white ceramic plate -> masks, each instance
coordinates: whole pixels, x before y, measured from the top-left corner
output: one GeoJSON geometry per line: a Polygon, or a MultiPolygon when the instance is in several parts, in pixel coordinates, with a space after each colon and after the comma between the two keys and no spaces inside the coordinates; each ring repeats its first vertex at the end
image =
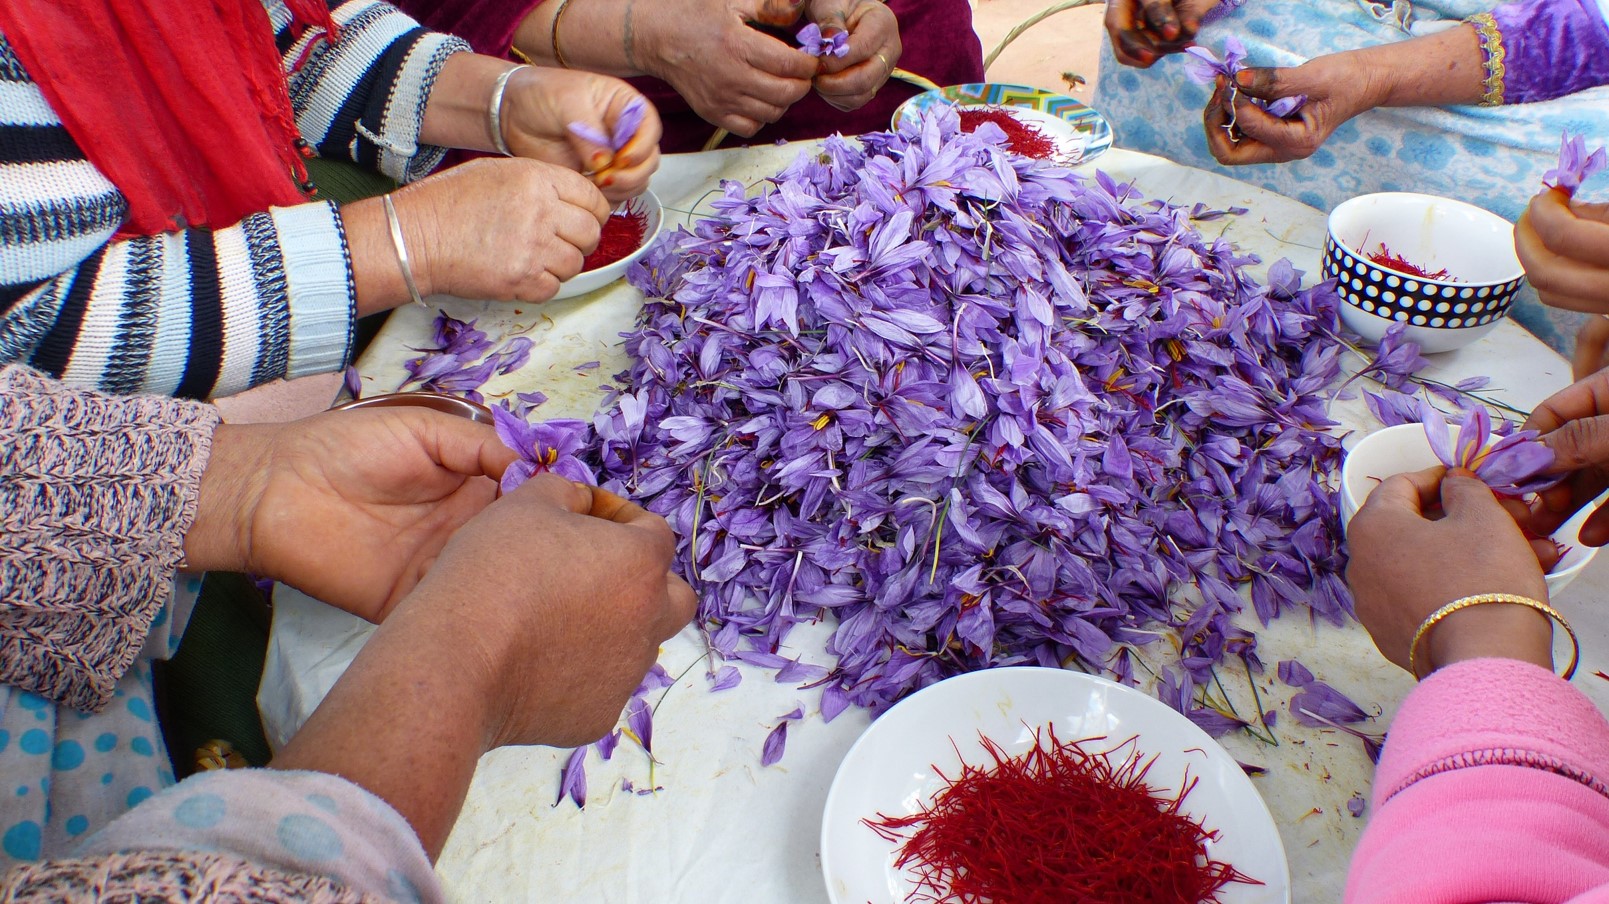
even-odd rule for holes
{"type": "Polygon", "coordinates": [[[878,815],[911,815],[945,785],[933,768],[955,775],[962,760],[974,764],[990,762],[979,740],[980,732],[1000,745],[1008,755],[1018,755],[1034,745],[1033,728],[1051,725],[1061,741],[1106,736],[1113,745],[1136,736],[1139,750],[1158,757],[1148,779],[1165,793],[1177,792],[1186,770],[1200,781],[1187,798],[1182,811],[1222,834],[1207,846],[1211,857],[1225,861],[1266,885],[1229,884],[1219,893],[1222,904],[1285,904],[1290,901],[1289,871],[1277,827],[1257,790],[1229,753],[1187,719],[1149,695],[1100,678],[1066,670],[1024,667],[995,669],[957,676],[914,694],[877,719],[855,743],[838,769],[825,805],[820,853],[828,894],[834,904],[892,904],[904,902],[916,883],[895,865],[897,845],[881,838],[861,821],[878,815]]]}

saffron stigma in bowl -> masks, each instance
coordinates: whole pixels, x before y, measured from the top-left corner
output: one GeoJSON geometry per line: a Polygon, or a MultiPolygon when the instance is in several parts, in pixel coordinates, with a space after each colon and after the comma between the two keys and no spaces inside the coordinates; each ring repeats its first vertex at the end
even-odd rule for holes
{"type": "Polygon", "coordinates": [[[647,212],[634,204],[628,204],[626,208],[613,214],[603,226],[597,248],[584,259],[582,272],[587,272],[618,262],[639,249],[645,236],[647,225],[647,212]]]}
{"type": "Polygon", "coordinates": [[[1156,758],[1139,751],[1135,737],[1104,750],[1095,747],[1104,737],[1062,743],[1049,726],[1034,731],[1034,746],[1018,756],[1008,756],[996,741],[981,737],[992,764],[963,764],[954,779],[939,773],[946,786],[909,816],[878,815],[863,822],[887,841],[901,844],[895,865],[914,877],[917,888],[905,899],[935,904],[1109,902],[1137,904],[1210,904],[1229,883],[1263,884],[1208,854],[1206,843],[1218,837],[1180,809],[1198,780],[1186,774],[1180,791],[1169,795],[1146,782],[1156,758]]]}
{"type": "Polygon", "coordinates": [[[1055,151],[1054,141],[1037,128],[1018,119],[1005,109],[997,108],[964,108],[959,110],[960,128],[962,132],[972,132],[985,123],[993,123],[1005,132],[1011,152],[1027,157],[1046,159],[1055,151]]]}
{"type": "Polygon", "coordinates": [[[1444,268],[1434,272],[1430,272],[1398,255],[1393,254],[1389,247],[1381,243],[1377,251],[1368,253],[1369,260],[1377,265],[1401,274],[1421,278],[1459,282],[1449,276],[1449,271],[1444,268]]]}

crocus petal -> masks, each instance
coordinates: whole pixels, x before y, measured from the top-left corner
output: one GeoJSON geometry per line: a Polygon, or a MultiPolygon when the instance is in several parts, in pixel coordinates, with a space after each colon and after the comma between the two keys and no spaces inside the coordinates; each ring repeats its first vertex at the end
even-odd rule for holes
{"type": "Polygon", "coordinates": [[[616,151],[623,149],[636,134],[646,116],[647,102],[642,96],[634,96],[624,107],[616,119],[608,144],[616,151]]]}
{"type": "Polygon", "coordinates": [[[560,788],[554,806],[562,802],[566,796],[570,797],[579,809],[585,807],[587,788],[584,762],[588,747],[578,747],[573,750],[562,770],[560,788]]]}
{"type": "Polygon", "coordinates": [[[784,753],[789,722],[785,720],[776,725],[768,735],[763,745],[761,761],[761,766],[770,766],[780,761],[784,753]]]}
{"type": "Polygon", "coordinates": [[[1420,420],[1423,424],[1426,437],[1436,457],[1445,467],[1452,468],[1458,465],[1450,435],[1450,428],[1439,411],[1427,401],[1421,400],[1419,406],[1420,420]]]}
{"type": "Polygon", "coordinates": [[[611,137],[596,126],[585,122],[577,121],[572,121],[567,124],[568,131],[576,137],[591,144],[606,148],[613,149],[611,137]]]}

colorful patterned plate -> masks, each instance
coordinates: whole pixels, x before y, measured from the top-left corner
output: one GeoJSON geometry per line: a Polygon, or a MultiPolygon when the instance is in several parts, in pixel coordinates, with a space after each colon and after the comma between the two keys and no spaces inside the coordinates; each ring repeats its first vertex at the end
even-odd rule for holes
{"type": "Polygon", "coordinates": [[[907,118],[914,119],[919,111],[940,103],[970,106],[1011,107],[1034,111],[1040,115],[1031,117],[1032,123],[1044,129],[1061,145],[1070,143],[1075,146],[1059,148],[1060,156],[1073,158],[1079,163],[1087,163],[1105,152],[1112,145],[1112,131],[1104,117],[1093,109],[1074,99],[1030,86],[1000,83],[977,83],[951,86],[917,95],[906,101],[894,113],[893,124],[896,128],[907,118]],[[1045,124],[1052,122],[1067,127],[1062,129],[1045,129],[1045,124]]]}

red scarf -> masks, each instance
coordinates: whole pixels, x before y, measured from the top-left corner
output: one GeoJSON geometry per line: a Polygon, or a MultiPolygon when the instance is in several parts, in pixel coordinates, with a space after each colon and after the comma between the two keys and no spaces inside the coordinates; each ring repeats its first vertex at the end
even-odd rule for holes
{"type": "MultiPolygon", "coordinates": [[[[0,30],[84,154],[127,197],[131,210],[119,236],[150,235],[186,227],[222,227],[274,205],[292,205],[306,201],[302,148],[270,19],[260,0],[0,0],[0,30]]],[[[298,25],[323,28],[330,37],[336,34],[327,6],[320,0],[284,0],[298,25]]]]}

